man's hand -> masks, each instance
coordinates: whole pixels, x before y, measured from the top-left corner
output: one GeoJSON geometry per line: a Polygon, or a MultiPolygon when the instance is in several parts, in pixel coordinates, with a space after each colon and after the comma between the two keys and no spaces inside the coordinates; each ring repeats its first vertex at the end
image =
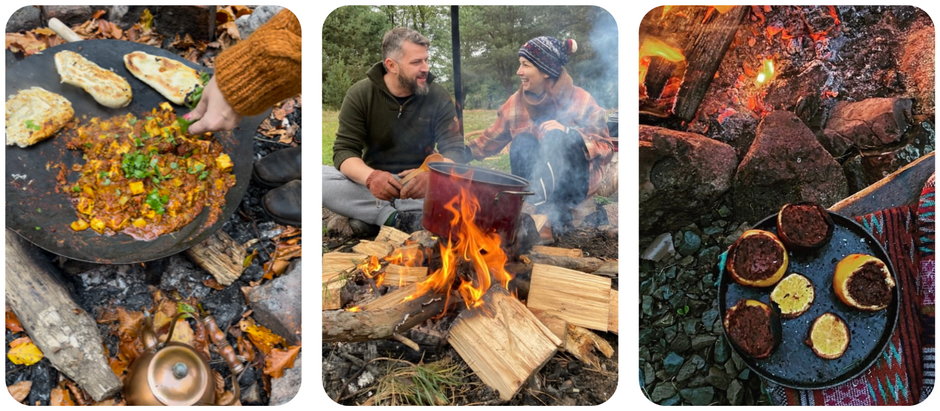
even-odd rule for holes
{"type": "Polygon", "coordinates": [[[366,185],[370,192],[377,198],[381,200],[388,201],[399,197],[400,191],[402,187],[398,179],[392,174],[386,171],[378,170],[373,170],[366,180],[366,185]]]}
{"type": "Polygon", "coordinates": [[[195,109],[183,116],[188,120],[198,120],[191,124],[188,128],[189,133],[194,135],[206,132],[233,130],[239,123],[241,118],[227,101],[218,86],[214,76],[206,85],[203,91],[202,96],[195,109]]]}
{"type": "Polygon", "coordinates": [[[543,136],[550,131],[555,130],[561,131],[563,133],[567,133],[568,128],[555,120],[550,120],[543,123],[539,126],[540,135],[543,136]]]}
{"type": "MultiPolygon", "coordinates": [[[[418,173],[404,185],[401,191],[401,198],[406,199],[420,199],[425,197],[426,195],[429,182],[430,172],[428,171],[423,171],[418,173]]],[[[411,169],[399,173],[399,176],[405,176],[416,169],[411,169]]]]}

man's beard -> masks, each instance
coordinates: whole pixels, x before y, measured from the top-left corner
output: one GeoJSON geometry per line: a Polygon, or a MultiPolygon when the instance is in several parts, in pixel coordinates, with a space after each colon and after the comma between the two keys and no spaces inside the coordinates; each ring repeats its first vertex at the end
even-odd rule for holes
{"type": "Polygon", "coordinates": [[[429,90],[429,86],[426,82],[423,86],[418,85],[417,78],[409,79],[403,76],[403,75],[400,71],[397,76],[400,84],[410,91],[415,95],[426,95],[429,90]]]}

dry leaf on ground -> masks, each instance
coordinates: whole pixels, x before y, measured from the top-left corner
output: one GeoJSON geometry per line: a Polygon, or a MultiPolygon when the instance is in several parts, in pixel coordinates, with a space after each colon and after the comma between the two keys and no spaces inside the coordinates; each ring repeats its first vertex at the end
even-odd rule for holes
{"type": "Polygon", "coordinates": [[[247,334],[250,340],[259,351],[266,355],[272,351],[276,345],[285,345],[286,342],[284,338],[274,333],[269,329],[256,323],[252,318],[246,317],[241,320],[239,324],[240,329],[247,334]]]}
{"type": "Polygon", "coordinates": [[[24,380],[25,381],[20,381],[8,386],[8,390],[11,396],[16,401],[22,403],[28,396],[32,385],[32,381],[24,380]]]}
{"type": "Polygon", "coordinates": [[[13,363],[19,365],[32,365],[38,362],[43,358],[43,354],[39,348],[33,343],[29,337],[21,337],[14,340],[9,343],[10,348],[7,354],[7,358],[13,363]]]}
{"type": "Polygon", "coordinates": [[[49,405],[54,406],[73,406],[76,404],[72,399],[71,395],[67,389],[63,388],[53,388],[50,394],[49,405]]]}
{"type": "Polygon", "coordinates": [[[300,350],[301,346],[289,346],[286,350],[273,348],[272,351],[265,356],[265,364],[263,369],[263,373],[272,377],[273,378],[280,378],[283,374],[285,369],[292,368],[295,360],[300,350]]]}
{"type": "Polygon", "coordinates": [[[20,322],[18,318],[15,313],[11,310],[7,308],[5,315],[5,326],[8,331],[15,333],[24,331],[20,322]]]}

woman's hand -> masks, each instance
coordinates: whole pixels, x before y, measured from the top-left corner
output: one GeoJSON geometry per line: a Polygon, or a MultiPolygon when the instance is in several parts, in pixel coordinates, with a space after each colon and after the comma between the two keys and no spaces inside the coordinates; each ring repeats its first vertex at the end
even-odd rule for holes
{"type": "Polygon", "coordinates": [[[187,128],[190,134],[198,134],[208,132],[233,130],[239,123],[241,118],[227,101],[218,86],[214,76],[206,85],[204,89],[200,100],[194,110],[183,116],[186,120],[197,120],[187,128]]]}

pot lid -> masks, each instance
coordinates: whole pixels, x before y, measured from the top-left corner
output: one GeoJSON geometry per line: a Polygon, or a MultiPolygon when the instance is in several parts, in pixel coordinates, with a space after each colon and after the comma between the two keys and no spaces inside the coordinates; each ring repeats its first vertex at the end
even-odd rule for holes
{"type": "Polygon", "coordinates": [[[169,345],[156,352],[147,369],[149,387],[154,396],[165,405],[191,405],[199,403],[211,388],[211,374],[210,369],[203,359],[191,347],[180,345],[169,345]]]}
{"type": "Polygon", "coordinates": [[[514,188],[522,188],[528,186],[529,182],[523,178],[512,174],[480,167],[463,164],[446,162],[432,162],[427,165],[433,171],[445,175],[472,182],[489,184],[514,188]]]}

